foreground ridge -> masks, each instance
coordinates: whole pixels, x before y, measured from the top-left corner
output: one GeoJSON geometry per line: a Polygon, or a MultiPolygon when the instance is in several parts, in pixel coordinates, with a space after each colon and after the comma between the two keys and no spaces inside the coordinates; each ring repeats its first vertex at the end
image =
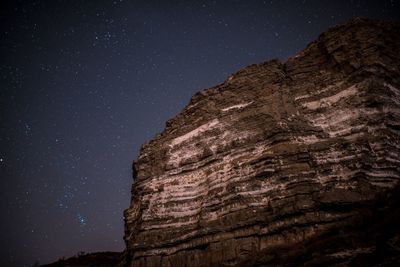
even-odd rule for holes
{"type": "Polygon", "coordinates": [[[367,257],[389,255],[385,260],[389,264],[400,261],[399,253],[387,254],[388,248],[364,237],[361,231],[374,233],[379,242],[389,242],[395,251],[399,247],[400,231],[392,231],[396,210],[389,203],[399,203],[391,197],[399,192],[397,185],[400,177],[400,24],[362,19],[355,19],[330,29],[285,63],[274,60],[246,67],[231,76],[222,84],[200,92],[193,96],[189,104],[174,118],[168,121],[164,131],[142,147],[138,158],[133,165],[134,182],[130,207],[125,211],[125,239],[130,266],[287,266],[333,264],[361,264],[365,266],[376,264],[367,257]],[[361,222],[368,219],[371,225],[361,222]]]}

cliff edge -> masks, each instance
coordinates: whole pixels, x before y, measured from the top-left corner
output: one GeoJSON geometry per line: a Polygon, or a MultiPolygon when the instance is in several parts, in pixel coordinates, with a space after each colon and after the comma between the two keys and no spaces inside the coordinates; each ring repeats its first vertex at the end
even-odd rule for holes
{"type": "Polygon", "coordinates": [[[285,63],[274,60],[246,67],[231,76],[222,84],[200,92],[193,96],[189,104],[174,118],[167,122],[165,130],[141,148],[140,155],[133,165],[133,180],[131,206],[125,212],[125,239],[130,266],[302,266],[336,265],[390,266],[400,262],[400,232],[397,228],[399,215],[398,203],[400,168],[400,24],[362,19],[355,19],[330,29],[285,63]]]}

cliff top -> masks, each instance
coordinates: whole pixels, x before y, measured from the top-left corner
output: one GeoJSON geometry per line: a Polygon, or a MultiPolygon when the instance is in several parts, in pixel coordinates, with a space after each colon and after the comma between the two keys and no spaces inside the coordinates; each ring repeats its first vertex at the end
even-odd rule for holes
{"type": "MultiPolygon", "coordinates": [[[[379,21],[366,18],[355,18],[333,27],[320,34],[316,40],[307,45],[307,47],[283,63],[276,59],[269,60],[261,63],[247,66],[229,76],[222,84],[197,92],[190,100],[187,106],[173,118],[167,121],[164,131],[156,135],[154,139],[143,145],[141,151],[149,144],[167,134],[172,130],[177,129],[183,118],[190,116],[197,112],[211,113],[210,102],[219,97],[222,92],[244,90],[249,80],[267,84],[301,83],[308,82],[310,72],[314,72],[316,82],[322,82],[317,79],[321,72],[334,72],[338,75],[343,75],[343,79],[357,79],[371,73],[375,75],[381,74],[396,80],[392,83],[398,83],[396,74],[400,68],[400,39],[393,36],[400,36],[400,24],[395,22],[379,21]]],[[[186,127],[180,127],[184,131],[186,127]]]]}

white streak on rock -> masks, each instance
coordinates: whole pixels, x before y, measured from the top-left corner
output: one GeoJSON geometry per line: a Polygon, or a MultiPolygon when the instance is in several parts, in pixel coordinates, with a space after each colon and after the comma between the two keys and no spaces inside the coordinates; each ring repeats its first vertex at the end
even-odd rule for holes
{"type": "Polygon", "coordinates": [[[219,122],[218,118],[213,120],[199,127],[183,135],[172,140],[170,144],[171,147],[175,146],[194,137],[199,135],[215,127],[219,122]]]}
{"type": "Polygon", "coordinates": [[[356,85],[354,85],[332,96],[323,98],[319,100],[314,101],[305,103],[302,105],[309,109],[314,110],[321,107],[325,107],[330,106],[344,98],[346,98],[354,95],[358,93],[358,90],[356,85]]]}
{"type": "Polygon", "coordinates": [[[224,110],[224,112],[229,110],[243,108],[251,104],[252,103],[254,102],[246,102],[248,103],[243,103],[235,105],[228,107],[222,109],[223,112],[224,110]]]}
{"type": "Polygon", "coordinates": [[[309,98],[313,95],[308,94],[304,94],[306,95],[303,95],[295,97],[295,101],[303,99],[309,98]]]}
{"type": "Polygon", "coordinates": [[[305,145],[316,143],[320,141],[321,141],[321,139],[314,135],[311,135],[307,136],[299,136],[295,138],[294,143],[303,144],[307,144],[305,145]]]}
{"type": "Polygon", "coordinates": [[[338,82],[337,84],[328,86],[320,90],[313,91],[311,94],[300,95],[300,96],[295,97],[295,101],[296,101],[309,98],[316,96],[317,96],[328,91],[332,90],[332,88],[341,86],[344,83],[342,82],[338,82]]]}

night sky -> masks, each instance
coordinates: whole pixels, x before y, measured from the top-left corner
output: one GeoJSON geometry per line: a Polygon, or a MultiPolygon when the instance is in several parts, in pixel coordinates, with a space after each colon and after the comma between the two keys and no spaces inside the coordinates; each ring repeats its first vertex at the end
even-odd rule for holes
{"type": "Polygon", "coordinates": [[[95,1],[1,1],[0,14],[1,39],[0,92],[0,156],[1,266],[32,266],[34,262],[47,263],[63,256],[69,257],[80,251],[120,251],[124,250],[123,233],[123,210],[129,206],[131,183],[131,162],[137,157],[140,146],[164,128],[165,121],[179,112],[195,92],[221,83],[232,73],[249,64],[258,63],[274,58],[285,60],[303,48],[329,27],[356,16],[394,20],[398,20],[400,15],[400,1],[277,1],[95,1]]]}

